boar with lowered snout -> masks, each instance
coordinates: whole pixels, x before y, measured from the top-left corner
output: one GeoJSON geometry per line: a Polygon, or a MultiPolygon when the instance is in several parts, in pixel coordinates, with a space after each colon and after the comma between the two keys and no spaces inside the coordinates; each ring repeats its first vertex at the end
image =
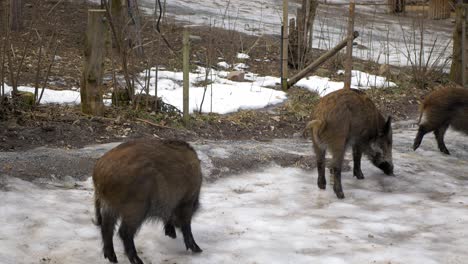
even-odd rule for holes
{"type": "Polygon", "coordinates": [[[441,88],[430,93],[424,100],[420,106],[420,111],[419,128],[413,144],[413,149],[416,150],[420,145],[425,134],[433,131],[440,151],[446,154],[450,154],[444,142],[444,136],[449,126],[454,129],[468,134],[468,89],[460,88],[441,88]]]}
{"type": "Polygon", "coordinates": [[[116,263],[117,259],[114,251],[113,242],[114,228],[118,219],[122,220],[118,232],[123,242],[126,254],[132,264],[143,264],[142,260],[138,257],[134,242],[134,235],[146,219],[159,219],[163,221],[165,234],[172,238],[176,238],[175,227],[180,228],[182,232],[186,248],[194,252],[202,251],[195,242],[191,229],[191,219],[199,205],[199,195],[202,182],[202,176],[200,162],[194,149],[186,142],[174,140],[141,139],[122,144],[111,150],[98,160],[95,166],[93,174],[93,181],[95,189],[95,199],[96,221],[101,228],[104,256],[110,261],[116,263]]]}
{"type": "Polygon", "coordinates": [[[362,154],[366,155],[374,165],[381,169],[386,175],[393,175],[392,148],[392,139],[391,118],[385,119],[375,106],[373,102],[361,91],[353,89],[343,89],[330,93],[322,98],[316,108],[313,115],[313,120],[309,122],[306,129],[310,130],[317,162],[318,178],[317,184],[320,189],[326,189],[325,166],[325,155],[327,150],[331,151],[332,159],[330,171],[334,179],[334,184],[333,189],[338,198],[343,199],[344,195],[341,182],[341,176],[342,164],[347,146],[351,146],[354,161],[353,172],[357,179],[365,179],[361,170],[361,160],[362,154]]]}

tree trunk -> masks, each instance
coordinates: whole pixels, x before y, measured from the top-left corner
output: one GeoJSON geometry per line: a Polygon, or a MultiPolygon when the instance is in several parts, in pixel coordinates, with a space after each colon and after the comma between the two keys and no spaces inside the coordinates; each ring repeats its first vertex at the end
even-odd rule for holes
{"type": "Polygon", "coordinates": [[[22,12],[22,0],[10,0],[10,14],[9,18],[10,29],[13,31],[20,31],[22,28],[22,16],[21,18],[22,12]]]}
{"type": "Polygon", "coordinates": [[[85,59],[80,91],[82,112],[87,114],[96,115],[103,115],[104,111],[102,85],[102,81],[104,70],[104,59],[109,41],[108,26],[105,20],[106,10],[88,10],[88,25],[86,35],[84,58],[85,59]]]}
{"type": "MultiPolygon", "coordinates": [[[[456,8],[456,22],[453,34],[453,47],[452,62],[450,72],[450,79],[458,84],[463,85],[463,71],[466,75],[466,69],[467,65],[462,65],[462,56],[463,52],[462,42],[462,38],[465,37],[465,43],[468,43],[468,36],[462,36],[463,23],[465,23],[465,28],[468,27],[464,14],[468,8],[464,8],[463,5],[458,5],[456,8]]],[[[466,53],[468,53],[465,49],[465,57],[467,57],[466,53]]]]}
{"type": "Polygon", "coordinates": [[[302,0],[302,4],[301,8],[297,10],[297,14],[296,19],[291,19],[289,24],[290,28],[290,51],[289,64],[299,69],[303,69],[307,62],[307,57],[311,49],[312,42],[313,24],[315,17],[318,4],[318,0],[302,0]]]}
{"type": "Polygon", "coordinates": [[[405,12],[406,0],[387,0],[388,8],[389,13],[401,13],[405,12]]]}
{"type": "Polygon", "coordinates": [[[429,10],[428,15],[430,19],[446,19],[450,17],[450,1],[448,0],[430,0],[429,5],[429,10]]]}

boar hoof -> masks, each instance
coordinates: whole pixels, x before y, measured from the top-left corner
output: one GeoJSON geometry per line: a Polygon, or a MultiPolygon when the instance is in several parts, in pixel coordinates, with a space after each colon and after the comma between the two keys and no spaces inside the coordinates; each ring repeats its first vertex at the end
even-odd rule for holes
{"type": "Polygon", "coordinates": [[[115,254],[115,252],[111,251],[113,252],[104,252],[104,256],[106,260],[107,258],[110,262],[114,263],[118,263],[117,258],[115,254]]]}
{"type": "Polygon", "coordinates": [[[334,191],[337,197],[337,198],[342,199],[346,198],[345,197],[343,192],[341,188],[336,188],[334,185],[334,191]]]}
{"type": "Polygon", "coordinates": [[[450,153],[448,149],[446,148],[441,148],[440,151],[445,154],[450,155],[450,153]]]}
{"type": "Polygon", "coordinates": [[[130,259],[129,259],[132,264],[144,264],[142,260],[136,255],[134,256],[130,259]]]}
{"type": "Polygon", "coordinates": [[[361,170],[357,171],[354,171],[354,176],[359,180],[361,180],[365,178],[361,170]]]}
{"type": "Polygon", "coordinates": [[[177,237],[176,234],[175,227],[171,224],[166,224],[164,228],[165,230],[165,235],[171,238],[175,239],[177,237]]]}
{"type": "Polygon", "coordinates": [[[326,180],[324,179],[319,178],[317,182],[318,187],[323,190],[326,189],[326,180]]]}
{"type": "Polygon", "coordinates": [[[190,240],[192,241],[185,241],[187,251],[189,249],[194,253],[201,253],[202,251],[202,249],[197,245],[193,239],[190,240]]]}

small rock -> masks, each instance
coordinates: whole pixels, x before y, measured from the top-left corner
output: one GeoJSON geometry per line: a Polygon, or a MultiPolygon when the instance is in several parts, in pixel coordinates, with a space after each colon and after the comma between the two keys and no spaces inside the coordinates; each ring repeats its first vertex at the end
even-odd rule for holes
{"type": "Polygon", "coordinates": [[[232,71],[228,74],[227,79],[234,81],[241,82],[245,80],[245,75],[243,71],[232,71]]]}

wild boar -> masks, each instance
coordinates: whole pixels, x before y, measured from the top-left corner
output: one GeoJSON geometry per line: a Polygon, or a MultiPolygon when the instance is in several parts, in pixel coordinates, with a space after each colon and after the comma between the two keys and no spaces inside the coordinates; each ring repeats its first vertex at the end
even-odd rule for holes
{"type": "Polygon", "coordinates": [[[202,176],[199,159],[193,148],[187,142],[171,140],[140,139],[130,142],[124,143],[109,151],[98,160],[95,166],[93,174],[93,180],[95,191],[95,204],[96,222],[101,228],[104,255],[110,262],[117,263],[112,240],[116,221],[120,219],[119,235],[123,242],[126,255],[132,264],[143,264],[142,260],[138,257],[134,242],[134,237],[137,231],[145,220],[157,219],[162,220],[164,225],[165,235],[175,239],[176,235],[175,227],[181,228],[186,248],[196,253],[203,252],[195,242],[191,230],[191,220],[199,205],[199,195],[202,182],[202,176]]]}
{"type": "Polygon", "coordinates": [[[420,145],[425,134],[433,131],[440,151],[449,155],[450,153],[444,142],[444,136],[449,126],[456,130],[468,134],[468,89],[454,87],[450,88],[446,87],[446,88],[437,89],[432,92],[425,98],[420,106],[419,128],[416,136],[414,140],[413,149],[416,150],[420,145]]]}
{"type": "Polygon", "coordinates": [[[313,115],[313,119],[306,127],[310,132],[316,157],[318,174],[318,179],[317,184],[320,189],[326,189],[325,166],[325,156],[327,149],[330,150],[332,157],[330,172],[334,178],[334,184],[333,188],[337,197],[341,199],[345,197],[342,189],[341,178],[342,164],[347,146],[352,146],[353,159],[354,163],[353,174],[358,179],[365,179],[361,169],[361,158],[363,153],[367,156],[373,164],[382,170],[386,175],[393,175],[392,146],[392,139],[391,116],[386,120],[378,110],[373,103],[363,92],[353,89],[342,89],[324,96],[317,105],[313,115]]]}

